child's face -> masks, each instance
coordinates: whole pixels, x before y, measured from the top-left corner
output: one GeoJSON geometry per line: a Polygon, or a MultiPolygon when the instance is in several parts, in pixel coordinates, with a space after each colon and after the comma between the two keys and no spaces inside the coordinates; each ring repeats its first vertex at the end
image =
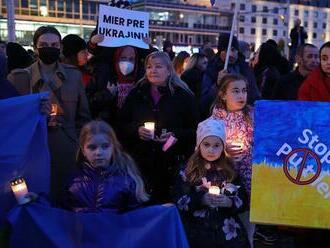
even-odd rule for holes
{"type": "Polygon", "coordinates": [[[239,81],[234,81],[229,83],[225,92],[226,93],[222,95],[222,99],[224,100],[226,104],[227,110],[232,111],[237,111],[241,110],[245,107],[247,100],[247,89],[246,82],[242,80],[237,80],[239,81]]]}
{"type": "Polygon", "coordinates": [[[85,143],[82,149],[83,149],[83,153],[86,158],[91,165],[96,168],[101,167],[105,168],[105,167],[109,166],[110,160],[113,152],[112,145],[109,139],[106,135],[102,134],[97,134],[89,137],[85,143]]]}
{"type": "Polygon", "coordinates": [[[204,138],[200,145],[200,149],[201,155],[204,159],[210,162],[212,162],[220,158],[221,155],[224,150],[223,142],[222,141],[219,137],[215,136],[209,136],[205,138],[204,138]]]}

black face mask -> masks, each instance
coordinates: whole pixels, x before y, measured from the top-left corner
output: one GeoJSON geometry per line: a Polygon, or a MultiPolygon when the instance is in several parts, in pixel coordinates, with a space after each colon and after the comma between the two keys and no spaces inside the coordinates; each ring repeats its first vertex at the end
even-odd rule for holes
{"type": "Polygon", "coordinates": [[[38,54],[41,61],[45,64],[52,64],[58,61],[60,54],[60,50],[59,48],[49,47],[44,47],[42,48],[38,48],[38,54]]]}

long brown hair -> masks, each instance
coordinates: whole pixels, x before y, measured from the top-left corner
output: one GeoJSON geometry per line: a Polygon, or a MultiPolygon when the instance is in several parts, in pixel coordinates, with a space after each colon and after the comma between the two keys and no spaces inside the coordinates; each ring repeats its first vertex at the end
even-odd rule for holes
{"type": "Polygon", "coordinates": [[[185,72],[186,71],[193,68],[197,67],[198,64],[200,60],[204,59],[204,58],[208,59],[207,58],[204,54],[200,53],[194,53],[189,59],[185,68],[185,72]]]}
{"type": "MultiPolygon", "coordinates": [[[[223,96],[224,96],[227,90],[230,83],[236,81],[243,81],[245,82],[247,87],[248,87],[248,83],[245,77],[242,76],[237,74],[227,74],[224,76],[217,82],[218,92],[215,100],[211,107],[211,112],[214,108],[227,110],[226,102],[223,100],[223,96]]],[[[242,110],[245,120],[250,123],[252,122],[250,115],[250,107],[246,104],[242,110]]]]}
{"type": "Polygon", "coordinates": [[[145,191],[143,181],[141,177],[138,169],[133,160],[123,149],[116,136],[114,131],[108,124],[103,121],[91,121],[84,126],[81,131],[79,139],[79,145],[80,147],[77,154],[77,162],[82,162],[86,160],[82,152],[82,149],[84,145],[91,136],[99,134],[103,134],[107,136],[112,146],[111,166],[114,166],[116,170],[124,175],[127,175],[133,179],[136,185],[135,193],[136,197],[139,202],[143,202],[148,200],[148,196],[145,191]]]}
{"type": "Polygon", "coordinates": [[[185,51],[180,51],[177,56],[174,58],[173,63],[173,67],[178,76],[180,77],[184,70],[184,63],[186,59],[190,57],[190,55],[189,53],[185,51]]]}
{"type": "Polygon", "coordinates": [[[218,169],[223,171],[227,179],[227,182],[231,182],[235,179],[236,175],[234,170],[233,167],[233,163],[231,159],[226,156],[225,151],[223,151],[219,159],[213,162],[209,162],[205,160],[202,156],[200,151],[200,147],[198,147],[198,148],[190,158],[188,162],[187,166],[185,170],[185,175],[187,179],[187,181],[191,183],[192,184],[198,184],[205,175],[207,170],[205,166],[208,163],[213,164],[211,165],[217,169],[218,169]]]}

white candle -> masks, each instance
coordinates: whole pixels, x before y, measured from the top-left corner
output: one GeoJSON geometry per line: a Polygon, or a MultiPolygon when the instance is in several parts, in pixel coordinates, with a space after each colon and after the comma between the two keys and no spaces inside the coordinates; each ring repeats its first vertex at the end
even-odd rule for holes
{"type": "Polygon", "coordinates": [[[217,186],[211,186],[209,189],[209,194],[218,195],[220,194],[220,188],[217,186]]]}
{"type": "Polygon", "coordinates": [[[145,122],[144,125],[145,128],[151,131],[152,135],[152,140],[154,138],[155,124],[154,122],[145,122]]]}
{"type": "Polygon", "coordinates": [[[238,151],[243,149],[243,145],[244,146],[242,141],[234,141],[236,142],[231,142],[232,147],[233,146],[237,146],[234,148],[233,149],[233,150],[238,151]]]}
{"type": "Polygon", "coordinates": [[[18,203],[19,205],[24,204],[30,201],[30,199],[25,197],[28,193],[27,185],[26,184],[24,179],[22,178],[18,178],[11,181],[11,188],[13,192],[18,203]]]}

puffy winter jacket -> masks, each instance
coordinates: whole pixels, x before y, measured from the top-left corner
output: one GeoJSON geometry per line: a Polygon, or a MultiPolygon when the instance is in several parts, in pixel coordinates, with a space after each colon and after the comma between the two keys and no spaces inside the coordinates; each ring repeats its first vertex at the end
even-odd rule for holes
{"type": "Polygon", "coordinates": [[[70,183],[65,194],[65,206],[75,212],[99,212],[107,210],[119,211],[123,211],[135,208],[139,206],[139,204],[135,196],[135,183],[132,178],[117,171],[110,165],[107,169],[95,168],[87,163],[83,163],[82,168],[70,183]]]}

